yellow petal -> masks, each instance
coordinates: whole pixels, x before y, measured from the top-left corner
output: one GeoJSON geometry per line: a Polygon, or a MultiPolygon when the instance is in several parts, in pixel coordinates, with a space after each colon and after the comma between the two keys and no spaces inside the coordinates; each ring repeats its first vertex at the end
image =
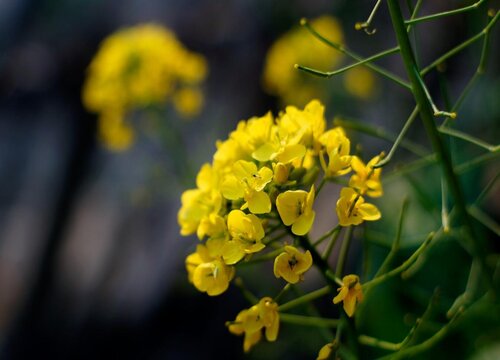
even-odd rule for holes
{"type": "Polygon", "coordinates": [[[278,150],[276,146],[271,143],[265,143],[257,149],[252,153],[252,158],[253,158],[258,161],[264,162],[269,161],[274,153],[278,150]]]}
{"type": "Polygon", "coordinates": [[[311,228],[314,221],[315,216],[315,212],[311,211],[310,213],[303,214],[293,223],[292,228],[292,232],[293,234],[301,236],[307,234],[311,228]]]}
{"type": "Polygon", "coordinates": [[[240,243],[236,240],[230,240],[232,241],[227,241],[224,245],[221,251],[224,261],[226,264],[231,265],[235,264],[241,260],[245,255],[245,251],[244,250],[240,243]]]}
{"type": "Polygon", "coordinates": [[[288,226],[295,222],[300,215],[302,203],[306,200],[307,194],[304,190],[297,190],[295,191],[287,191],[283,193],[279,194],[276,200],[276,205],[280,216],[284,224],[288,226]]]}
{"type": "Polygon", "coordinates": [[[264,192],[253,192],[250,198],[246,198],[248,205],[249,210],[254,214],[260,214],[269,213],[271,210],[271,202],[268,194],[264,192]]]}
{"type": "Polygon", "coordinates": [[[356,297],[350,294],[348,294],[344,300],[343,305],[343,307],[346,313],[349,317],[352,317],[355,311],[356,303],[356,297]]]}
{"type": "Polygon", "coordinates": [[[299,144],[295,144],[293,145],[289,145],[284,148],[276,157],[275,160],[276,160],[285,164],[290,162],[296,159],[304,157],[306,153],[306,147],[303,145],[299,144]]]}
{"type": "Polygon", "coordinates": [[[347,287],[343,286],[340,289],[339,293],[334,297],[333,302],[335,304],[339,303],[339,302],[343,301],[348,294],[349,291],[347,287]]]}
{"type": "Polygon", "coordinates": [[[244,195],[244,188],[238,180],[234,176],[230,176],[222,183],[221,188],[222,195],[227,199],[230,200],[236,200],[242,198],[244,195]]]}
{"type": "Polygon", "coordinates": [[[377,220],[381,218],[381,214],[377,207],[375,205],[366,203],[362,203],[358,208],[358,211],[362,218],[362,219],[366,220],[371,221],[377,220]]]}

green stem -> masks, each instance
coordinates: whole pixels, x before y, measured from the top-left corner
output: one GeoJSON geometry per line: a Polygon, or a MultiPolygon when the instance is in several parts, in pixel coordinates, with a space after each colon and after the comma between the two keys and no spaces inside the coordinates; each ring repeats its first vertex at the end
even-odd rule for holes
{"type": "Polygon", "coordinates": [[[421,17],[408,20],[404,22],[406,25],[413,24],[425,21],[432,20],[461,13],[476,9],[486,0],[480,0],[475,3],[474,4],[457,9],[443,12],[421,17]]]}
{"type": "Polygon", "coordinates": [[[363,288],[367,291],[374,286],[378,285],[392,277],[397,275],[407,269],[410,265],[414,263],[423,252],[427,248],[434,236],[434,232],[431,232],[424,242],[420,246],[405,262],[398,267],[363,284],[363,288]]]}
{"type": "Polygon", "coordinates": [[[376,13],[382,2],[382,0],[377,0],[377,1],[368,18],[366,21],[361,23],[359,22],[355,24],[355,30],[359,30],[363,29],[368,35],[373,35],[376,31],[376,29],[370,30],[369,29],[370,26],[376,13]]]}
{"type": "Polygon", "coordinates": [[[481,203],[492,188],[493,188],[500,176],[500,172],[499,170],[496,174],[488,183],[483,189],[474,202],[475,206],[476,205],[482,204],[481,203]]]}
{"type": "Polygon", "coordinates": [[[454,170],[458,174],[462,174],[471,170],[482,163],[497,159],[499,157],[500,153],[500,152],[489,152],[470,160],[456,166],[454,170]]]}
{"type": "Polygon", "coordinates": [[[337,264],[335,274],[336,277],[341,277],[343,271],[349,248],[353,233],[353,226],[349,226],[343,240],[338,259],[337,260],[337,264]]]}
{"type": "Polygon", "coordinates": [[[340,225],[336,225],[338,226],[334,229],[338,229],[337,230],[333,235],[330,240],[322,255],[322,258],[326,260],[329,258],[332,251],[336,244],[342,228],[340,225]]]}
{"type": "Polygon", "coordinates": [[[257,304],[260,300],[248,290],[245,286],[242,279],[239,277],[235,279],[233,283],[238,287],[247,301],[252,304],[257,304]]]}
{"type": "Polygon", "coordinates": [[[326,286],[324,287],[319,289],[311,292],[300,297],[283,304],[278,307],[279,312],[285,311],[293,308],[310,302],[325,295],[330,294],[331,290],[330,286],[326,286]]]}
{"type": "Polygon", "coordinates": [[[381,275],[387,272],[387,270],[393,260],[395,256],[399,250],[403,226],[403,222],[405,217],[406,211],[408,204],[408,198],[405,197],[403,201],[402,208],[401,210],[397,228],[396,235],[389,253],[382,264],[377,272],[374,277],[376,278],[381,275]]]}
{"type": "Polygon", "coordinates": [[[323,235],[317,240],[313,243],[314,248],[315,247],[321,243],[326,239],[333,235],[334,233],[338,232],[341,228],[340,224],[339,226],[338,224],[337,226],[333,228],[329,231],[323,235]]]}
{"type": "MultiPolygon", "coordinates": [[[[461,218],[464,224],[468,238],[472,240],[475,255],[481,259],[483,270],[487,269],[484,259],[484,249],[480,243],[480,239],[474,236],[473,231],[472,223],[467,212],[465,198],[457,176],[453,168],[450,155],[442,140],[434,122],[432,110],[426,96],[419,70],[416,66],[412,50],[404,24],[398,0],[388,0],[389,9],[390,15],[400,48],[405,67],[413,89],[413,94],[420,111],[420,116],[424,124],[425,129],[440,163],[450,191],[453,197],[458,214],[461,218]]],[[[494,20],[482,31],[485,32],[494,20]]],[[[488,275],[489,284],[492,284],[491,279],[488,275]]],[[[498,18],[498,13],[497,15],[494,19],[498,18]]]]}
{"type": "Polygon", "coordinates": [[[479,222],[486,227],[496,234],[498,236],[500,236],[500,226],[495,220],[490,217],[479,208],[473,205],[468,208],[468,210],[470,215],[479,222]]]}
{"type": "Polygon", "coordinates": [[[487,35],[492,27],[493,27],[498,20],[500,16],[500,12],[497,12],[493,18],[481,32],[470,38],[465,41],[449,51],[434,61],[429,65],[420,71],[420,74],[423,76],[430,72],[434,68],[446,60],[467,47],[482,37],[487,35]]]}
{"type": "MultiPolygon", "coordinates": [[[[399,136],[389,132],[382,127],[378,127],[371,124],[358,121],[345,119],[335,118],[334,123],[335,126],[340,126],[346,129],[349,129],[370,135],[374,137],[382,139],[392,143],[396,141],[399,136]]],[[[423,157],[428,155],[427,149],[423,147],[419,144],[408,140],[402,139],[399,145],[409,151],[418,156],[423,157]]]]}
{"type": "Polygon", "coordinates": [[[281,311],[279,315],[280,319],[280,322],[298,325],[308,326],[321,327],[335,328],[338,326],[339,320],[335,319],[330,319],[318,317],[309,316],[305,316],[293,314],[281,313],[281,311]]]}
{"type": "Polygon", "coordinates": [[[492,145],[482,140],[469,135],[460,131],[446,127],[441,127],[437,128],[441,133],[458,138],[476,145],[485,149],[491,152],[496,152],[500,150],[500,144],[496,145],[492,145]]]}
{"type": "Polygon", "coordinates": [[[381,52],[370,57],[365,58],[362,60],[334,71],[325,72],[321,71],[298,64],[295,64],[295,68],[320,77],[327,78],[340,74],[360,65],[361,65],[373,62],[373,61],[395,53],[399,52],[399,47],[395,47],[382,52],[381,52]]]}
{"type": "Polygon", "coordinates": [[[397,148],[398,148],[411,125],[417,116],[418,114],[418,106],[416,106],[408,118],[400,133],[398,135],[396,139],[387,156],[382,160],[373,166],[373,168],[379,168],[385,166],[392,158],[397,148]]]}
{"type": "MultiPolygon", "coordinates": [[[[357,54],[349,50],[343,46],[327,39],[320,34],[310,25],[306,19],[301,19],[301,25],[305,26],[308,31],[319,40],[331,47],[354,59],[360,61],[364,59],[357,54]]],[[[398,76],[380,67],[370,63],[367,63],[366,66],[392,81],[409,90],[411,90],[411,86],[405,81],[398,76]]]]}

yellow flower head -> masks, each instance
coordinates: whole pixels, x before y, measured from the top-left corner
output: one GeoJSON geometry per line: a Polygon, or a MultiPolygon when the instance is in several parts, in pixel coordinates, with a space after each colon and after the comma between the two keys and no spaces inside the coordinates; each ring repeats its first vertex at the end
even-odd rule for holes
{"type": "Polygon", "coordinates": [[[358,275],[348,275],[343,277],[342,281],[343,285],[338,289],[338,295],[334,297],[333,301],[334,305],[342,301],[343,301],[343,307],[348,316],[352,317],[355,311],[356,304],[362,301],[363,299],[362,287],[360,283],[358,275]]]}
{"type": "Polygon", "coordinates": [[[191,189],[184,192],[181,197],[181,203],[182,205],[178,213],[178,222],[181,228],[181,235],[186,236],[196,232],[201,221],[212,214],[218,214],[219,210],[221,209],[223,200],[221,194],[215,190],[209,190],[205,191],[200,189],[191,189]]]}
{"type": "Polygon", "coordinates": [[[243,197],[246,202],[241,209],[249,208],[252,213],[257,214],[267,213],[271,211],[271,202],[268,194],[264,190],[265,186],[273,180],[273,171],[269,168],[264,166],[259,169],[255,163],[243,160],[238,160],[233,166],[232,176],[228,176],[221,186],[222,193],[225,198],[231,200],[237,200],[243,197]]]}
{"type": "MultiPolygon", "coordinates": [[[[281,98],[284,103],[302,106],[313,97],[324,97],[325,89],[320,82],[312,81],[311,77],[294,69],[295,63],[326,71],[330,70],[340,62],[342,55],[330,48],[314,37],[305,29],[297,26],[276,40],[267,53],[263,75],[263,84],[266,91],[281,98]]],[[[322,16],[311,21],[311,25],[321,34],[334,42],[341,43],[343,38],[341,26],[336,19],[330,16],[322,16]]]]}
{"type": "Polygon", "coordinates": [[[244,334],[244,351],[248,352],[251,348],[253,346],[259,342],[262,336],[262,331],[264,328],[266,339],[269,341],[276,341],[279,329],[279,320],[278,305],[269,297],[264,297],[255,305],[248,309],[242,310],[237,316],[235,321],[229,323],[229,331],[234,334],[239,335],[244,334]]]}
{"type": "Polygon", "coordinates": [[[342,128],[338,127],[324,133],[320,138],[321,144],[325,146],[329,161],[327,166],[323,156],[320,156],[320,161],[326,176],[331,177],[343,175],[351,171],[351,162],[352,156],[349,155],[350,151],[350,142],[342,128]]]}
{"type": "Polygon", "coordinates": [[[204,292],[211,296],[215,296],[220,294],[227,290],[230,282],[234,276],[235,272],[233,267],[227,265],[218,257],[213,257],[211,253],[215,249],[210,249],[211,244],[207,243],[207,246],[201,245],[197,245],[197,251],[186,258],[186,267],[189,279],[199,291],[204,292]]]}
{"type": "Polygon", "coordinates": [[[225,262],[231,265],[236,263],[242,259],[245,255],[261,251],[265,246],[261,241],[265,234],[262,224],[258,217],[252,214],[246,214],[240,210],[233,210],[228,214],[227,225],[231,239],[225,243],[222,254],[225,262]]]}
{"type": "Polygon", "coordinates": [[[380,177],[382,169],[380,168],[374,168],[372,167],[381,160],[381,156],[379,154],[373,158],[365,165],[362,160],[356,156],[352,157],[351,166],[355,174],[352,175],[348,185],[356,190],[363,195],[365,194],[372,197],[380,197],[383,193],[380,177]]]}
{"type": "Polygon", "coordinates": [[[339,200],[337,201],[336,210],[340,226],[359,225],[365,220],[372,221],[379,220],[381,216],[380,212],[375,205],[366,203],[363,197],[350,188],[342,188],[339,200]]]}
{"type": "Polygon", "coordinates": [[[311,267],[313,262],[311,253],[308,251],[302,254],[299,250],[292,246],[285,246],[285,251],[276,257],[274,264],[274,273],[277,278],[281,277],[290,283],[294,284],[303,278],[303,274],[311,267]]]}
{"type": "Polygon", "coordinates": [[[287,226],[292,225],[292,232],[296,235],[302,236],[308,233],[312,226],[315,217],[315,213],[312,209],[315,195],[314,185],[312,185],[310,192],[308,192],[301,190],[287,191],[278,195],[276,201],[276,205],[280,216],[283,222],[287,226]]]}

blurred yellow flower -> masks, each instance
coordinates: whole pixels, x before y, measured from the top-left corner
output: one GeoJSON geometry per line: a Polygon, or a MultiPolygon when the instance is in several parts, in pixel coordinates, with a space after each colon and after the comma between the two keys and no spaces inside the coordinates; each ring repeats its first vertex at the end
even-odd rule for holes
{"type": "Polygon", "coordinates": [[[376,80],[371,71],[367,68],[363,66],[356,66],[345,73],[344,80],[344,87],[348,92],[356,97],[366,100],[370,99],[375,93],[376,80]]]}
{"type": "MultiPolygon", "coordinates": [[[[157,24],[141,24],[133,27],[122,29],[108,36],[101,44],[99,50],[89,65],[82,93],[83,103],[88,110],[99,114],[100,122],[105,120],[106,113],[113,109],[121,116],[122,125],[126,126],[124,118],[130,111],[153,104],[163,104],[171,97],[178,112],[183,116],[196,115],[203,103],[203,96],[198,87],[207,75],[207,65],[204,57],[188,50],[180,43],[172,31],[157,24]]],[[[114,149],[119,150],[113,144],[117,143],[116,136],[107,131],[101,126],[100,134],[105,144],[114,149]]],[[[121,141],[121,150],[130,145],[132,141],[125,142],[121,141]]]]}
{"type": "Polygon", "coordinates": [[[285,246],[284,252],[277,256],[274,262],[274,273],[277,278],[281,277],[291,284],[295,284],[303,278],[303,274],[312,266],[313,262],[311,253],[308,251],[302,254],[299,250],[292,246],[285,246]]]}
{"type": "MultiPolygon", "coordinates": [[[[314,37],[305,29],[297,26],[276,40],[267,53],[263,75],[263,84],[267,92],[280,98],[285,103],[303,107],[311,98],[324,98],[321,86],[317,84],[317,79],[311,79],[310,75],[302,73],[294,68],[295,63],[325,71],[329,71],[341,61],[342,57],[341,53],[329,47],[314,37]]],[[[311,26],[321,34],[334,42],[343,43],[343,33],[340,25],[334,17],[324,15],[311,21],[311,26]]]]}
{"type": "Polygon", "coordinates": [[[355,312],[356,304],[363,300],[363,296],[362,289],[358,275],[348,275],[343,277],[342,281],[343,285],[336,291],[340,292],[334,298],[332,303],[336,304],[343,301],[343,307],[346,313],[351,318],[355,312]]]}
{"type": "Polygon", "coordinates": [[[362,195],[367,195],[371,197],[380,197],[383,193],[382,185],[380,177],[383,168],[374,168],[373,166],[381,160],[381,156],[379,154],[373,158],[365,165],[363,161],[359,157],[355,156],[352,158],[351,167],[355,173],[350,177],[349,186],[357,190],[362,195]]]}

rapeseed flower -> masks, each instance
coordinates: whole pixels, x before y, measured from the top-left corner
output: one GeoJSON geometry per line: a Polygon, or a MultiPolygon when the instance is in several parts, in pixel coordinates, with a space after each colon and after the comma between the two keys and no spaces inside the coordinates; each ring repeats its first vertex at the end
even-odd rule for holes
{"type": "Polygon", "coordinates": [[[277,256],[274,262],[274,273],[277,278],[281,277],[291,284],[295,284],[303,278],[303,274],[312,266],[313,262],[311,253],[307,250],[304,254],[292,246],[285,246],[284,252],[277,256]]]}
{"type": "Polygon", "coordinates": [[[380,219],[381,215],[380,212],[376,206],[372,204],[366,203],[363,197],[351,188],[343,188],[341,191],[340,197],[337,203],[336,210],[340,226],[358,225],[365,221],[374,221],[380,219]]]}
{"type": "Polygon", "coordinates": [[[313,184],[309,192],[302,190],[290,190],[278,195],[276,199],[276,204],[278,212],[283,222],[287,226],[292,226],[291,230],[293,234],[301,236],[308,233],[314,221],[315,216],[315,212],[312,208],[314,203],[315,191],[313,184]]]}
{"type": "Polygon", "coordinates": [[[357,275],[348,275],[343,277],[342,281],[343,285],[338,289],[338,295],[333,298],[333,303],[336,304],[342,301],[344,310],[349,317],[352,317],[355,311],[356,305],[363,300],[362,286],[361,286],[359,278],[357,275]]]}

